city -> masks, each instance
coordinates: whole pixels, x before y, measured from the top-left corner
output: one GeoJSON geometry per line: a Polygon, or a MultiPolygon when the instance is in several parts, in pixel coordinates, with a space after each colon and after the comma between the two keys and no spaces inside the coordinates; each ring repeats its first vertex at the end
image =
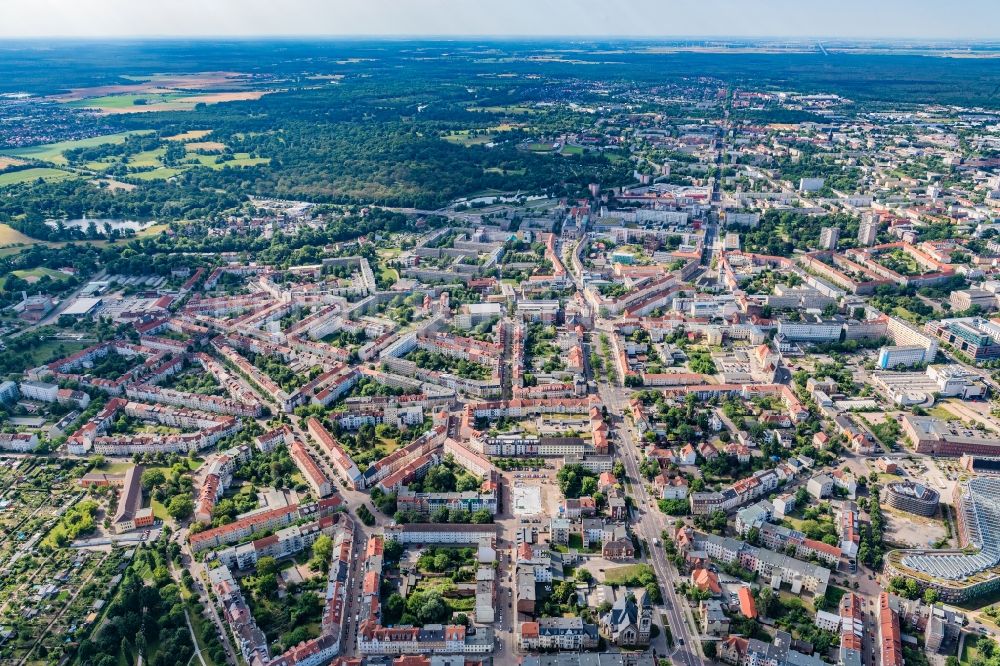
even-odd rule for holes
{"type": "Polygon", "coordinates": [[[30,62],[0,53],[11,74],[0,96],[0,664],[339,666],[998,666],[1000,632],[1000,105],[970,81],[1000,85],[993,46],[929,43],[872,54],[863,42],[747,41],[742,55],[713,53],[726,42],[671,42],[664,55],[629,40],[599,45],[473,41],[182,43],[108,43],[71,65],[69,42],[30,62]],[[880,77],[901,82],[888,93],[872,83],[880,77]]]}

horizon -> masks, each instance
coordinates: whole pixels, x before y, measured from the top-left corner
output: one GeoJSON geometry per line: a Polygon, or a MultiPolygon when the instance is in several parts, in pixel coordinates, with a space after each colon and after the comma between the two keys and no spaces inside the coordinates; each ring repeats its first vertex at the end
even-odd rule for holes
{"type": "Polygon", "coordinates": [[[875,4],[859,0],[844,0],[833,7],[825,3],[778,0],[754,3],[735,0],[633,0],[611,6],[599,0],[554,0],[541,4],[526,0],[510,0],[500,7],[454,0],[340,0],[334,4],[315,0],[288,0],[279,6],[267,0],[179,0],[163,5],[117,0],[7,0],[0,5],[0,40],[24,38],[45,39],[74,38],[98,39],[269,38],[335,38],[442,39],[446,38],[707,39],[804,39],[966,41],[998,40],[994,26],[1000,24],[1000,6],[985,0],[960,0],[944,11],[932,0],[882,0],[875,4]],[[826,34],[813,34],[819,25],[826,34]]]}
{"type": "Polygon", "coordinates": [[[287,40],[316,41],[383,41],[390,42],[411,41],[415,42],[516,41],[542,42],[547,41],[607,41],[643,42],[716,41],[721,42],[744,41],[760,43],[773,42],[810,42],[818,40],[836,40],[841,42],[861,44],[874,43],[918,43],[923,45],[940,43],[1000,45],[1000,37],[994,38],[922,36],[874,36],[856,37],[832,34],[770,35],[712,34],[699,35],[585,34],[493,34],[489,33],[477,34],[339,34],[287,33],[221,34],[191,34],[77,35],[56,34],[50,35],[34,35],[21,37],[0,35],[0,44],[22,41],[31,42],[51,40],[60,41],[97,41],[101,42],[152,41],[210,41],[223,39],[231,41],[276,41],[287,40]]]}

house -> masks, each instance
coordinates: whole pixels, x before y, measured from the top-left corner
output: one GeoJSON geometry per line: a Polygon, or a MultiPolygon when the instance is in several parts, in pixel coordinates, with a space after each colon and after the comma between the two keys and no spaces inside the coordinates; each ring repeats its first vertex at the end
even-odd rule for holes
{"type": "Polygon", "coordinates": [[[584,623],[581,618],[550,617],[540,619],[535,622],[526,622],[521,624],[520,631],[520,647],[525,650],[569,650],[576,651],[596,647],[598,642],[598,631],[596,626],[584,623]]]}
{"type": "Polygon", "coordinates": [[[710,592],[714,596],[718,596],[722,594],[722,589],[716,574],[708,569],[703,568],[695,569],[691,574],[691,583],[701,590],[710,592]]]}
{"type": "Polygon", "coordinates": [[[824,449],[830,444],[830,438],[824,431],[820,431],[815,433],[812,439],[814,446],[818,449],[824,449]]]}
{"type": "Polygon", "coordinates": [[[743,616],[752,619],[756,619],[758,614],[753,596],[749,587],[741,587],[738,591],[738,597],[740,612],[743,616]]]}
{"type": "Polygon", "coordinates": [[[841,615],[822,610],[818,610],[815,615],[814,622],[818,628],[827,631],[835,632],[840,629],[841,621],[841,615]]]}
{"type": "Polygon", "coordinates": [[[723,605],[721,601],[714,599],[705,600],[700,603],[700,609],[702,622],[701,627],[702,634],[709,636],[723,637],[728,635],[730,630],[730,620],[723,610],[723,605]]]}
{"type": "Polygon", "coordinates": [[[815,498],[820,499],[831,496],[834,484],[833,480],[829,475],[822,474],[814,477],[809,480],[806,485],[807,492],[815,498]]]}
{"type": "Polygon", "coordinates": [[[618,484],[618,480],[612,472],[605,471],[599,475],[598,484],[598,490],[603,493],[608,493],[618,484]]]}
{"type": "Polygon", "coordinates": [[[602,556],[612,560],[631,559],[635,557],[635,550],[634,545],[624,526],[616,526],[609,532],[606,531],[602,538],[602,556]]]}
{"type": "Polygon", "coordinates": [[[678,475],[670,476],[665,472],[662,472],[653,479],[653,485],[661,499],[669,500],[686,499],[688,495],[689,489],[687,480],[683,477],[678,475]]]}
{"type": "Polygon", "coordinates": [[[683,466],[684,465],[690,466],[695,464],[697,460],[697,453],[693,445],[688,444],[681,448],[678,457],[678,464],[683,466]]]}
{"type": "Polygon", "coordinates": [[[735,443],[730,443],[725,447],[725,452],[728,456],[735,457],[740,464],[746,464],[750,462],[751,458],[751,451],[749,447],[743,444],[735,443]]]}
{"type": "Polygon", "coordinates": [[[717,449],[711,444],[707,442],[704,442],[699,445],[698,450],[702,457],[708,460],[712,460],[718,457],[719,453],[717,449]]]}
{"type": "Polygon", "coordinates": [[[571,521],[565,518],[553,518],[550,523],[550,530],[551,540],[553,544],[562,545],[568,545],[569,541],[569,537],[572,532],[572,525],[571,521]]]}
{"type": "Polygon", "coordinates": [[[772,515],[775,518],[781,518],[795,510],[796,503],[794,494],[790,493],[786,493],[775,498],[772,504],[773,508],[772,515]]]}
{"type": "Polygon", "coordinates": [[[592,497],[582,497],[574,499],[564,499],[560,506],[560,512],[563,517],[571,519],[586,517],[594,517],[596,514],[596,503],[592,497]]]}
{"type": "Polygon", "coordinates": [[[603,519],[595,518],[583,518],[579,525],[581,535],[582,545],[585,548],[590,548],[592,544],[601,544],[605,533],[605,525],[603,519]]]}
{"type": "Polygon", "coordinates": [[[599,625],[600,633],[610,642],[618,646],[631,647],[649,644],[652,621],[652,607],[645,589],[640,588],[637,596],[631,592],[619,598],[608,612],[600,618],[599,625]]]}
{"type": "Polygon", "coordinates": [[[624,498],[619,496],[613,496],[608,498],[608,506],[610,518],[615,521],[623,521],[627,519],[627,506],[624,498]]]}
{"type": "Polygon", "coordinates": [[[754,528],[759,529],[762,525],[770,520],[773,513],[773,506],[766,500],[762,500],[754,504],[741,509],[737,511],[735,525],[737,533],[741,536],[745,536],[754,528]]]}
{"type": "Polygon", "coordinates": [[[737,666],[742,664],[748,648],[749,639],[738,636],[731,636],[718,643],[717,652],[719,660],[732,666],[737,666]]]}

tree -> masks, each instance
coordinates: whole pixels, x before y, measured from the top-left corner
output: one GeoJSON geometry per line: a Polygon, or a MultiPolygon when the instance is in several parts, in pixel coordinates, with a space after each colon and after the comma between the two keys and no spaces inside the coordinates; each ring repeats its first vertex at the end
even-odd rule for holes
{"type": "Polygon", "coordinates": [[[263,576],[277,573],[278,569],[277,560],[273,557],[269,556],[265,556],[258,559],[256,566],[258,575],[263,576]]]}
{"type": "Polygon", "coordinates": [[[923,598],[925,603],[929,605],[932,605],[936,603],[938,599],[938,595],[937,591],[931,588],[925,590],[923,598]]]}
{"type": "Polygon", "coordinates": [[[316,538],[316,541],[313,543],[312,550],[314,558],[322,562],[329,562],[332,556],[333,550],[333,542],[330,536],[323,534],[316,538]]]}
{"type": "Polygon", "coordinates": [[[143,470],[141,478],[141,484],[144,490],[148,491],[153,488],[164,484],[166,480],[164,473],[161,469],[153,468],[143,470]]]}
{"type": "Polygon", "coordinates": [[[493,522],[493,517],[489,510],[485,508],[472,512],[471,518],[471,522],[475,524],[487,524],[493,522]]]}
{"type": "Polygon", "coordinates": [[[177,520],[183,520],[191,516],[193,512],[194,506],[192,498],[188,495],[180,494],[173,497],[166,508],[170,516],[177,520]]]}
{"type": "Polygon", "coordinates": [[[404,612],[406,607],[404,598],[397,592],[393,592],[387,599],[382,609],[382,619],[384,623],[389,625],[398,623],[404,612]]]}

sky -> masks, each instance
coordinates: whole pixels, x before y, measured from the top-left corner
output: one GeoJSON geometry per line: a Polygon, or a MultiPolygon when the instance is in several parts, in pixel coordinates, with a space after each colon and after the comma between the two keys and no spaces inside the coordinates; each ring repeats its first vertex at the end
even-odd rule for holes
{"type": "Polygon", "coordinates": [[[1000,39],[1000,2],[994,0],[209,0],[0,0],[0,38],[57,37],[362,36],[545,36],[681,37],[704,36],[986,39],[1000,39]]]}

